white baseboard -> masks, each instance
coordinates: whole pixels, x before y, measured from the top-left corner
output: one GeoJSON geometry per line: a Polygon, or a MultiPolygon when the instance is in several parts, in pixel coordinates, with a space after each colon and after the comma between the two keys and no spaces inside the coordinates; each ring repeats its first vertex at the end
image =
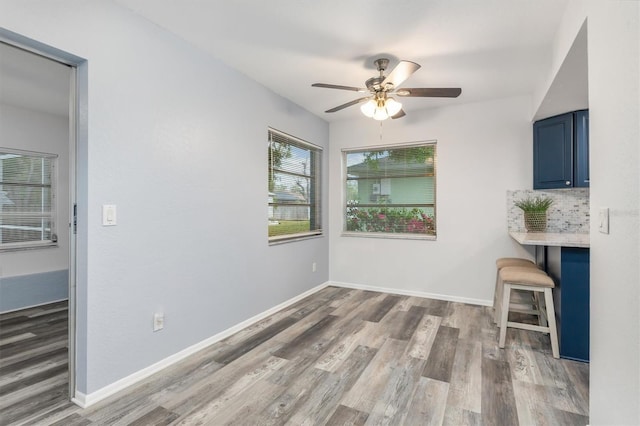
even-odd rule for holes
{"type": "Polygon", "coordinates": [[[267,317],[329,286],[330,282],[325,282],[276,306],[271,308],[206,339],[168,357],[100,389],[89,394],[84,394],[76,390],[75,396],[71,401],[82,408],[86,408],[142,380],[221,340],[267,317]]]}
{"type": "Polygon", "coordinates": [[[76,390],[75,395],[75,396],[71,398],[71,402],[72,402],[81,408],[87,408],[88,406],[86,402],[87,398],[87,395],[76,390]]]}
{"type": "Polygon", "coordinates": [[[483,306],[493,306],[493,301],[480,299],[469,298],[447,295],[437,294],[418,291],[373,286],[369,285],[350,283],[331,281],[328,285],[340,287],[364,290],[410,296],[457,302],[483,306]]]}

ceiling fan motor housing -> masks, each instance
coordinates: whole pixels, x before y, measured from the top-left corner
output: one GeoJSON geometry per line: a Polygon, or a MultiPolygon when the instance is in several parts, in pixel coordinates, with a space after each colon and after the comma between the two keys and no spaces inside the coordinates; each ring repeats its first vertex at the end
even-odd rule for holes
{"type": "Polygon", "coordinates": [[[376,60],[375,59],[374,63],[379,71],[382,72],[387,69],[389,63],[389,59],[385,58],[380,58],[376,60]]]}
{"type": "Polygon", "coordinates": [[[382,88],[381,83],[383,82],[384,78],[385,77],[374,77],[367,80],[366,80],[365,84],[368,90],[372,92],[376,92],[381,90],[382,88]]]}

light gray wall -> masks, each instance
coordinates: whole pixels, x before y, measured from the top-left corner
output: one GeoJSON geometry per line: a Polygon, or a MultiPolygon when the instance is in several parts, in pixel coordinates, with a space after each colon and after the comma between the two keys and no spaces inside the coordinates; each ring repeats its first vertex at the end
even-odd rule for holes
{"type": "Polygon", "coordinates": [[[492,301],[495,279],[495,258],[505,256],[530,256],[529,252],[508,236],[505,202],[507,189],[530,188],[532,184],[532,137],[530,117],[531,99],[527,96],[420,111],[407,109],[407,116],[400,120],[390,120],[383,123],[381,143],[379,122],[361,119],[332,123],[331,128],[330,184],[331,222],[330,276],[332,281],[420,292],[488,304],[492,301]],[[343,204],[342,149],[423,140],[437,140],[436,202],[437,241],[385,239],[341,236],[343,225],[343,204]]]}
{"type": "Polygon", "coordinates": [[[592,1],[590,5],[588,24],[590,131],[591,216],[597,219],[600,207],[610,208],[610,235],[598,233],[598,220],[591,221],[591,312],[590,421],[591,425],[614,424],[640,424],[640,3],[627,1],[592,1]]]}
{"type": "Polygon", "coordinates": [[[0,296],[4,299],[0,303],[0,312],[26,307],[66,298],[68,283],[60,281],[59,271],[67,273],[69,253],[69,130],[68,118],[46,113],[34,111],[0,103],[0,146],[7,148],[57,154],[57,183],[56,202],[58,218],[58,246],[44,249],[4,252],[0,253],[0,296]],[[50,275],[43,273],[57,271],[50,275]],[[41,281],[50,278],[51,282],[41,281]]]}
{"type": "Polygon", "coordinates": [[[570,49],[585,22],[587,26],[588,78],[588,92],[590,116],[590,202],[590,284],[591,288],[590,329],[590,425],[640,425],[640,149],[640,3],[632,1],[571,0],[568,5],[552,49],[552,67],[536,98],[539,105],[546,95],[556,74],[561,70],[570,49]],[[601,206],[610,208],[610,234],[598,233],[598,216],[601,206]]]}
{"type": "MultiPolygon", "coordinates": [[[[87,395],[328,280],[328,237],[269,247],[267,241],[267,129],[268,125],[327,148],[329,135],[328,124],[156,26],[111,3],[96,1],[68,1],[64,3],[5,1],[0,16],[0,26],[87,59],[88,102],[87,195],[86,254],[79,249],[79,263],[86,266],[87,279],[78,281],[83,306],[79,306],[78,390],[87,395]],[[101,204],[118,205],[118,226],[101,227],[101,204]],[[165,313],[165,329],[152,333],[152,315],[159,310],[165,313]],[[311,270],[312,261],[317,263],[317,273],[311,270]]],[[[324,161],[325,183],[329,171],[324,161]]]]}

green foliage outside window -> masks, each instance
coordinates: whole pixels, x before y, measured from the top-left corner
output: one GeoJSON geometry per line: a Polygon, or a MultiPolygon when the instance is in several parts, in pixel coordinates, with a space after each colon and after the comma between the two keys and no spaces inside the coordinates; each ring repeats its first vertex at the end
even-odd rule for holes
{"type": "Polygon", "coordinates": [[[420,234],[435,235],[435,224],[434,217],[417,208],[394,208],[390,207],[370,208],[359,208],[357,201],[349,201],[347,207],[347,231],[420,234]]]}

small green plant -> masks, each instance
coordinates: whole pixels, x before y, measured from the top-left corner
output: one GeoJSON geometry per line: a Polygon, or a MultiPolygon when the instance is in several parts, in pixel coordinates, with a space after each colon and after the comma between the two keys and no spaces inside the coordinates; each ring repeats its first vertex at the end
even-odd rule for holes
{"type": "Polygon", "coordinates": [[[539,196],[540,197],[528,198],[514,202],[514,204],[525,212],[546,212],[553,203],[552,198],[539,196]]]}
{"type": "Polygon", "coordinates": [[[525,227],[528,232],[543,232],[546,230],[547,222],[547,211],[554,201],[551,198],[539,196],[540,197],[527,198],[514,203],[516,206],[523,210],[525,227]]]}

